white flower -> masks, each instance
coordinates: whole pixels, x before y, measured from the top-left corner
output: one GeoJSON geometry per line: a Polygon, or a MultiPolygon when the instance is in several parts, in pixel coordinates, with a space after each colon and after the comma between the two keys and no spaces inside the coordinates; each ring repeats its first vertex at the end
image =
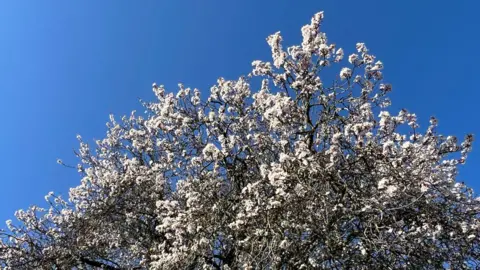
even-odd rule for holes
{"type": "Polygon", "coordinates": [[[340,48],[336,51],[335,62],[338,62],[342,60],[344,56],[344,52],[342,48],[340,48]]]}
{"type": "Polygon", "coordinates": [[[364,53],[368,52],[368,50],[364,43],[357,43],[356,46],[357,51],[360,53],[364,53]]]}
{"type": "Polygon", "coordinates": [[[352,74],[352,70],[349,68],[344,67],[340,72],[340,77],[342,80],[351,78],[352,74]]]}
{"type": "Polygon", "coordinates": [[[329,47],[325,44],[320,44],[319,49],[320,54],[324,56],[327,56],[329,53],[329,47]]]}
{"type": "Polygon", "coordinates": [[[348,58],[349,63],[354,64],[352,65],[357,65],[358,55],[356,54],[351,54],[348,58]]]}
{"type": "Polygon", "coordinates": [[[387,183],[389,182],[387,178],[382,178],[378,183],[378,189],[383,189],[385,188],[387,183]]]}
{"type": "Polygon", "coordinates": [[[332,137],[332,142],[333,144],[337,144],[340,143],[341,137],[342,139],[343,134],[339,132],[340,133],[335,133],[332,137]]]}
{"type": "Polygon", "coordinates": [[[217,158],[220,153],[220,151],[214,144],[210,143],[206,145],[203,150],[203,155],[207,157],[210,157],[217,158]]]}
{"type": "Polygon", "coordinates": [[[280,153],[279,161],[282,163],[289,160],[290,159],[289,155],[288,155],[284,153],[280,153]]]}
{"type": "Polygon", "coordinates": [[[386,193],[389,195],[393,195],[393,192],[394,194],[396,190],[397,192],[398,187],[397,187],[393,185],[389,185],[386,190],[386,193]]]}
{"type": "Polygon", "coordinates": [[[407,141],[408,142],[404,142],[402,145],[403,150],[404,149],[408,149],[412,147],[413,146],[411,142],[407,141]]]}

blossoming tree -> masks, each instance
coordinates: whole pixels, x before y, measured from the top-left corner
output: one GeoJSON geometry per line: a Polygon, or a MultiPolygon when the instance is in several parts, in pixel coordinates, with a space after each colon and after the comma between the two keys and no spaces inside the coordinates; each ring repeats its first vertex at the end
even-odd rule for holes
{"type": "Polygon", "coordinates": [[[51,193],[46,196],[49,208],[33,207],[15,212],[19,222],[7,221],[8,230],[0,232],[0,266],[11,269],[349,269],[439,268],[472,269],[480,265],[480,200],[475,198],[472,190],[456,180],[458,167],[465,162],[474,138],[469,134],[461,144],[452,136],[442,136],[436,132],[437,119],[431,118],[429,127],[421,129],[414,114],[404,110],[396,113],[388,112],[390,85],[383,82],[383,64],[360,42],[345,61],[344,51],[328,41],[326,35],[319,30],[324,14],[319,12],[302,29],[303,43],[283,49],[280,32],[266,38],[273,56],[273,62],[254,61],[252,73],[235,80],[218,79],[207,99],[202,100],[200,91],[180,85],[176,94],[169,93],[160,85],[152,84],[157,101],[143,104],[147,112],[140,117],[134,113],[118,121],[111,117],[105,139],[97,141],[94,150],[78,136],[80,142],[78,171],[83,175],[80,185],[70,190],[68,200],[51,193]]]}

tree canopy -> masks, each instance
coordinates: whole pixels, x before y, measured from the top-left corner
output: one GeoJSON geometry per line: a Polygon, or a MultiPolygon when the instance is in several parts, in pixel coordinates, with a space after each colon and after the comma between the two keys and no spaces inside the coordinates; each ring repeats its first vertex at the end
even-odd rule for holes
{"type": "Polygon", "coordinates": [[[82,177],[80,185],[71,189],[67,199],[51,193],[46,196],[49,207],[44,208],[36,206],[16,212],[17,222],[7,221],[8,229],[0,232],[0,266],[9,269],[364,269],[436,269],[440,268],[473,269],[480,266],[480,199],[463,183],[457,181],[458,168],[465,162],[474,138],[468,134],[461,143],[453,136],[443,136],[437,132],[437,119],[431,118],[429,127],[420,128],[415,114],[408,111],[389,112],[391,84],[383,82],[383,63],[371,54],[364,43],[358,43],[344,61],[344,50],[329,42],[320,28],[324,15],[320,11],[301,30],[303,38],[301,44],[283,49],[280,31],[266,38],[272,54],[272,62],[253,61],[251,73],[236,80],[219,79],[205,99],[199,90],[180,85],[177,93],[168,93],[163,85],[152,84],[156,101],[143,103],[146,112],[138,116],[135,112],[118,120],[111,116],[106,137],[91,146],[79,136],[80,148],[76,153],[80,161],[77,168],[82,177]]]}

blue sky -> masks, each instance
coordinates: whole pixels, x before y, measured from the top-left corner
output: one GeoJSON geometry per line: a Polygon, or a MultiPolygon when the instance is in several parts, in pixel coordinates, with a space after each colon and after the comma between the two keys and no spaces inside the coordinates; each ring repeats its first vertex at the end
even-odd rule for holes
{"type": "MultiPolygon", "coordinates": [[[[0,150],[0,222],[12,217],[15,210],[34,204],[42,204],[44,195],[52,190],[66,195],[69,187],[78,185],[80,177],[75,171],[56,164],[56,158],[62,158],[65,163],[77,164],[72,149],[77,148],[76,133],[91,142],[104,136],[109,113],[122,116],[139,107],[138,98],[153,100],[151,84],[155,81],[174,91],[178,82],[207,91],[220,75],[230,80],[249,72],[251,60],[269,60],[270,54],[264,38],[280,29],[288,46],[301,41],[300,29],[316,11],[324,10],[326,18],[323,29],[331,41],[344,48],[347,55],[354,51],[355,42],[365,42],[370,49],[385,65],[385,78],[394,86],[392,111],[406,108],[416,113],[423,124],[433,115],[439,119],[441,133],[461,136],[470,132],[480,136],[478,100],[480,96],[477,69],[480,62],[479,43],[478,1],[318,1],[257,1],[176,1],[106,1],[48,1],[0,0],[0,150]]],[[[480,164],[480,143],[476,142],[472,153],[459,178],[480,191],[476,170],[480,164]]]]}

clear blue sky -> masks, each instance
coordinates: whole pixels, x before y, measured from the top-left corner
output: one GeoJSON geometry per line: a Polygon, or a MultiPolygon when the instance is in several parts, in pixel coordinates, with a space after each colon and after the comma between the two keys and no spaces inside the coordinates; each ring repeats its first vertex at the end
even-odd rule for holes
{"type": "MultiPolygon", "coordinates": [[[[106,1],[44,1],[0,0],[0,189],[0,223],[13,216],[14,210],[43,202],[44,195],[53,189],[66,195],[68,187],[78,185],[80,177],[75,171],[56,164],[56,158],[62,158],[66,163],[77,164],[72,149],[78,146],[75,135],[80,134],[89,142],[103,137],[106,131],[105,124],[110,113],[120,116],[140,107],[137,98],[152,100],[151,85],[155,80],[174,91],[178,81],[206,92],[219,76],[232,79],[249,72],[251,61],[257,59],[269,60],[269,49],[264,38],[278,30],[282,31],[287,45],[301,42],[300,27],[308,22],[315,12],[324,10],[326,17],[324,28],[330,40],[346,50],[347,55],[353,51],[356,42],[364,42],[385,65],[385,78],[394,85],[392,110],[406,108],[416,113],[424,124],[432,114],[439,119],[441,133],[462,136],[472,132],[480,138],[478,68],[480,61],[479,44],[480,24],[478,16],[480,1],[380,1],[304,1],[298,0],[252,1],[159,1],[106,1]]],[[[474,144],[474,151],[461,172],[461,179],[480,191],[477,168],[480,164],[480,140],[474,144]]]]}

